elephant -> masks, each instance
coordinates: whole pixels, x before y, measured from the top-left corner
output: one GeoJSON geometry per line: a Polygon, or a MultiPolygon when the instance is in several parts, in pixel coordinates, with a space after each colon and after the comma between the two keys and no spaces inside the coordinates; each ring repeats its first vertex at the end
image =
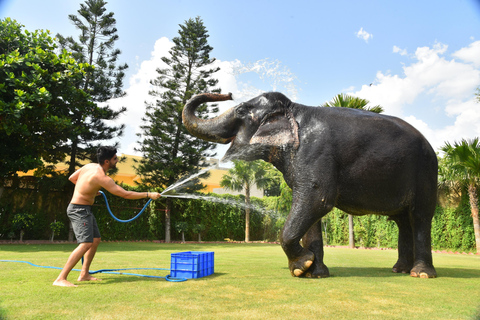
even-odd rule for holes
{"type": "Polygon", "coordinates": [[[232,94],[217,94],[205,93],[194,96],[185,104],[182,115],[184,125],[193,136],[216,143],[231,144],[223,160],[239,159],[249,161],[260,159],[271,163],[282,173],[287,184],[292,190],[292,206],[280,237],[280,243],[288,259],[288,265],[292,276],[318,278],[329,277],[329,270],[323,261],[324,255],[322,233],[320,219],[335,207],[347,213],[358,216],[368,214],[384,215],[395,221],[399,229],[398,248],[398,259],[391,271],[398,273],[409,273],[413,277],[436,278],[436,271],[433,265],[431,247],[431,225],[437,201],[437,174],[438,166],[436,154],[426,138],[412,126],[399,118],[369,111],[346,108],[312,107],[293,102],[280,92],[267,92],[240,104],[211,119],[201,119],[195,116],[195,111],[202,103],[232,100],[232,94]]]}

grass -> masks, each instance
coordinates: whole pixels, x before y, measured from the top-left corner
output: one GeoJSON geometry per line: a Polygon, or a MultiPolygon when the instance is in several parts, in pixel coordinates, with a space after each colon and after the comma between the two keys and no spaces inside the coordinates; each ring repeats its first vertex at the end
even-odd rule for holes
{"type": "MultiPolygon", "coordinates": [[[[170,253],[186,251],[215,251],[215,275],[178,283],[163,280],[123,275],[101,274],[102,282],[78,283],[78,288],[59,288],[51,285],[60,270],[36,268],[22,263],[0,262],[0,319],[228,319],[291,319],[295,318],[338,319],[480,319],[480,256],[458,255],[434,253],[434,261],[439,279],[419,279],[392,273],[391,268],[396,260],[397,251],[361,250],[334,248],[325,248],[325,260],[330,269],[331,277],[324,279],[303,279],[291,277],[287,265],[287,260],[279,245],[265,244],[185,244],[129,243],[102,243],[92,266],[92,270],[109,268],[144,267],[170,268],[170,253]]],[[[24,260],[35,264],[62,267],[75,244],[48,244],[44,245],[0,245],[0,260],[24,260]]],[[[163,276],[169,271],[150,271],[144,273],[163,276]]],[[[73,271],[68,279],[75,283],[78,272],[73,271]]]]}

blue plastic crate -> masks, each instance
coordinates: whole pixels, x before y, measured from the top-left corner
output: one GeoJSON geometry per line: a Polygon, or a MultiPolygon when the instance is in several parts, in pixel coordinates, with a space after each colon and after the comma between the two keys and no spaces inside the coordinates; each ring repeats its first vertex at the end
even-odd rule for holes
{"type": "Polygon", "coordinates": [[[190,279],[199,278],[210,275],[214,273],[214,252],[186,251],[188,252],[172,253],[171,256],[171,265],[170,276],[174,278],[185,278],[190,279]]]}

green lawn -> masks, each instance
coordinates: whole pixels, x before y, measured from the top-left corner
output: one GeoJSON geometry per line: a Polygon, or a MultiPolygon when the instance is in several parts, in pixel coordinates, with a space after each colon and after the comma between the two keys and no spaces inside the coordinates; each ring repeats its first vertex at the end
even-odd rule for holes
{"type": "MultiPolygon", "coordinates": [[[[326,248],[325,261],[333,276],[325,279],[303,279],[291,277],[287,265],[287,260],[280,246],[269,244],[184,244],[130,243],[102,243],[91,269],[139,267],[170,268],[170,253],[186,251],[215,251],[215,275],[176,283],[163,280],[123,275],[99,274],[102,282],[76,283],[77,272],[72,271],[69,280],[80,285],[76,288],[60,288],[51,285],[60,270],[37,268],[21,263],[0,262],[0,319],[367,319],[480,319],[480,256],[441,254],[434,254],[434,263],[439,277],[435,279],[419,279],[390,272],[398,253],[393,250],[362,250],[335,248],[326,248]]],[[[24,260],[40,265],[62,267],[75,244],[23,245],[1,245],[0,247],[0,260],[24,260]]],[[[169,271],[150,271],[145,273],[163,276],[169,271]]]]}

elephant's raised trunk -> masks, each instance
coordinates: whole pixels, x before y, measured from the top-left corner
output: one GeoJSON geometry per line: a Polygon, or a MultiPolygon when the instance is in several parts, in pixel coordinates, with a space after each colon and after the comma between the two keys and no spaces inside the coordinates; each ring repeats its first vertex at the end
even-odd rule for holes
{"type": "Polygon", "coordinates": [[[233,108],[227,111],[221,115],[215,118],[206,120],[195,117],[195,111],[202,103],[219,101],[232,100],[232,94],[221,94],[203,93],[193,97],[186,103],[182,114],[183,122],[189,132],[193,135],[204,140],[225,144],[231,141],[235,134],[235,121],[233,108]]]}

